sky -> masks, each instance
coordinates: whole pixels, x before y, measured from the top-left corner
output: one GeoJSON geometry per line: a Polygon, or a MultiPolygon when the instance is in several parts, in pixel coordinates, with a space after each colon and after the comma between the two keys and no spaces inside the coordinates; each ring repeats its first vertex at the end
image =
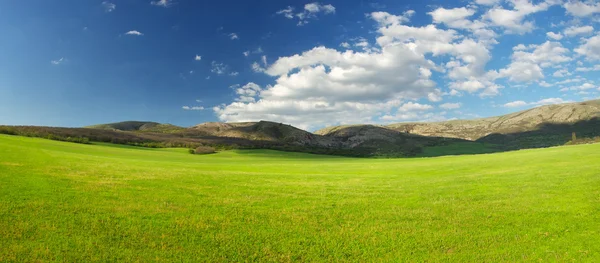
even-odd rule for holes
{"type": "Polygon", "coordinates": [[[258,1],[138,0],[29,0],[25,1],[0,1],[0,124],[75,127],[128,120],[151,121],[186,126],[212,121],[235,122],[267,120],[289,124],[311,131],[331,125],[364,123],[379,124],[420,121],[437,121],[495,116],[543,105],[597,99],[600,94],[600,24],[600,1],[536,0],[474,0],[470,1],[362,0],[301,1],[281,0],[258,1]]]}

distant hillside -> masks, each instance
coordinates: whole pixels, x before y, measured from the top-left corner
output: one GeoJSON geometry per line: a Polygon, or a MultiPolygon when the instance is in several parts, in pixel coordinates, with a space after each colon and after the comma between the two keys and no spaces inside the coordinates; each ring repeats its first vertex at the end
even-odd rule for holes
{"type": "Polygon", "coordinates": [[[226,123],[212,122],[200,124],[189,128],[181,133],[191,137],[196,136],[213,136],[218,137],[241,138],[251,140],[271,141],[301,145],[320,145],[324,146],[334,143],[330,138],[322,137],[286,124],[264,121],[257,122],[233,123],[226,123]]]}
{"type": "Polygon", "coordinates": [[[600,117],[600,100],[584,102],[542,106],[527,110],[502,116],[471,120],[459,120],[443,122],[427,123],[404,123],[392,124],[385,127],[399,131],[427,136],[436,136],[465,139],[470,140],[477,140],[491,134],[509,134],[533,131],[539,129],[542,125],[555,124],[573,124],[582,121],[587,121],[600,117]]]}
{"type": "Polygon", "coordinates": [[[153,122],[130,121],[97,125],[77,129],[65,128],[21,126],[0,126],[0,133],[47,138],[84,143],[92,141],[108,142],[153,147],[194,147],[206,145],[222,149],[240,148],[245,149],[273,149],[289,151],[365,157],[370,156],[395,157],[406,156],[436,156],[454,154],[471,154],[562,145],[570,141],[574,131],[578,138],[590,138],[600,136],[600,100],[586,102],[544,106],[503,116],[471,120],[463,120],[429,123],[401,123],[384,126],[374,125],[353,125],[329,127],[313,133],[308,132],[286,124],[265,121],[238,123],[224,123],[212,122],[200,124],[187,128],[153,122]]]}
{"type": "Polygon", "coordinates": [[[127,121],[123,122],[94,125],[85,127],[85,128],[100,129],[110,130],[125,131],[155,132],[156,133],[171,133],[179,131],[186,129],[185,128],[169,124],[163,124],[154,122],[134,121],[127,121]]]}
{"type": "Polygon", "coordinates": [[[572,132],[588,138],[600,135],[600,100],[584,102],[542,106],[535,108],[502,116],[470,120],[458,120],[442,122],[424,123],[400,123],[384,126],[362,125],[340,126],[329,127],[315,132],[316,134],[328,137],[340,137],[339,131],[346,129],[357,129],[377,127],[379,132],[371,137],[382,136],[391,130],[403,133],[431,137],[437,137],[452,138],[496,144],[505,149],[513,149],[532,148],[562,145],[571,139],[572,132]]]}

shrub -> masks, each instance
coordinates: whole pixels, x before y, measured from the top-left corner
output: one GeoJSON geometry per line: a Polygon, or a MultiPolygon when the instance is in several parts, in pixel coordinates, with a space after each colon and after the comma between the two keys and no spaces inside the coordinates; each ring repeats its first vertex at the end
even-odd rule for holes
{"type": "Polygon", "coordinates": [[[194,154],[211,154],[216,152],[215,149],[215,148],[207,146],[200,146],[195,149],[190,151],[191,154],[191,151],[194,151],[194,154]]]}

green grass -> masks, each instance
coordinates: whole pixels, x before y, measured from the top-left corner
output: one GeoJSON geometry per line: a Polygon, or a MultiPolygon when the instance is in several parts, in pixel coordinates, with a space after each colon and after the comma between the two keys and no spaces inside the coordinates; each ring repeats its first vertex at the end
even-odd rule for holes
{"type": "Polygon", "coordinates": [[[417,155],[419,157],[432,157],[452,155],[479,154],[500,152],[504,151],[496,145],[488,143],[472,142],[455,142],[447,145],[439,146],[435,146],[427,147],[423,148],[423,152],[417,155]]]}
{"type": "Polygon", "coordinates": [[[421,261],[440,262],[557,261],[600,262],[600,144],[574,146],[494,154],[402,159],[359,159],[268,151],[231,151],[210,155],[190,155],[183,149],[150,149],[105,145],[85,145],[30,138],[0,135],[0,262],[55,261],[81,262],[100,261],[173,261],[228,262],[251,261],[299,262],[332,261],[373,262],[421,261]]]}

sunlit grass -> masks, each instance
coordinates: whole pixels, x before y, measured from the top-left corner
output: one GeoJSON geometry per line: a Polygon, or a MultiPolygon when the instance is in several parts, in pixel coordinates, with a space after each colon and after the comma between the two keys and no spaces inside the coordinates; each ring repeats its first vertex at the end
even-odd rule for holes
{"type": "Polygon", "coordinates": [[[202,156],[188,154],[186,149],[146,149],[109,145],[86,145],[0,135],[0,261],[63,261],[76,262],[99,261],[201,261],[205,262],[242,261],[346,261],[361,262],[384,261],[459,261],[482,262],[513,261],[600,261],[600,145],[584,145],[483,155],[412,159],[357,159],[262,150],[250,151],[230,151],[202,156]]]}

